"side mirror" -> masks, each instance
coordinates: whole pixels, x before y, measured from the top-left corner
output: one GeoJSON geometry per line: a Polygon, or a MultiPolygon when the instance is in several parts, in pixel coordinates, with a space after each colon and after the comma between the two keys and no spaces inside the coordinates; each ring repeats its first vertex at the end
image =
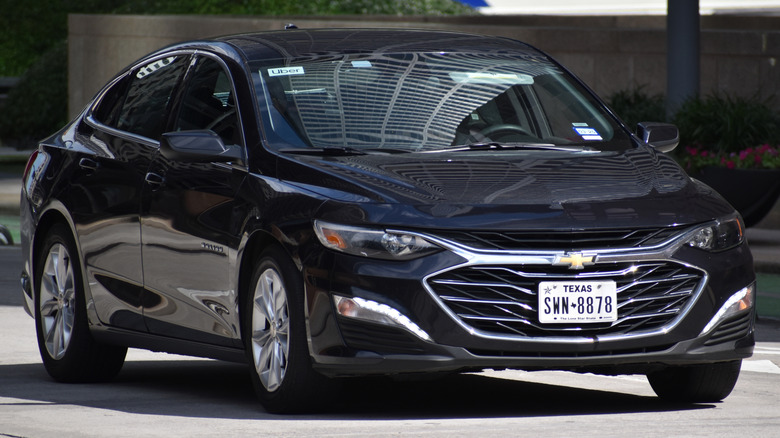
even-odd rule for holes
{"type": "Polygon", "coordinates": [[[637,126],[637,135],[646,143],[660,152],[665,153],[672,151],[679,143],[679,130],[675,125],[666,123],[646,122],[640,122],[637,126]]]}
{"type": "Polygon", "coordinates": [[[163,133],[161,138],[160,147],[162,155],[168,159],[185,162],[226,162],[242,160],[243,156],[241,148],[236,145],[225,145],[220,136],[210,130],[192,130],[163,133]]]}

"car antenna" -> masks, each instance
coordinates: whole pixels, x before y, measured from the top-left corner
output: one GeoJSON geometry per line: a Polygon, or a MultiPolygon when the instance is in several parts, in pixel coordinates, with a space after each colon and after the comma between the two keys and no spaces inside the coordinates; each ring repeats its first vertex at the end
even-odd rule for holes
{"type": "Polygon", "coordinates": [[[295,29],[298,29],[298,26],[293,23],[289,23],[284,26],[285,31],[286,30],[295,29]]]}

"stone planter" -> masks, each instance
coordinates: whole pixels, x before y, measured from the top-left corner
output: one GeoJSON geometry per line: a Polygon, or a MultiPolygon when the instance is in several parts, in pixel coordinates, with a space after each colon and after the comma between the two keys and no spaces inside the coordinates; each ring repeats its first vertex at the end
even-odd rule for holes
{"type": "Polygon", "coordinates": [[[697,174],[690,175],[708,185],[717,191],[740,212],[744,219],[747,227],[751,227],[761,221],[772,208],[780,195],[780,169],[730,169],[723,167],[705,167],[697,174]]]}

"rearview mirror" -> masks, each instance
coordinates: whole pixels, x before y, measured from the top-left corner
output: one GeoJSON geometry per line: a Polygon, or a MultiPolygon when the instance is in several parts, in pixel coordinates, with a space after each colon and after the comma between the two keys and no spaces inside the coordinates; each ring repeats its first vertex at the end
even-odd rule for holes
{"type": "Polygon", "coordinates": [[[665,153],[672,151],[679,143],[679,130],[675,125],[666,123],[648,122],[640,122],[637,126],[637,135],[646,143],[658,151],[665,153]]]}
{"type": "Polygon", "coordinates": [[[243,159],[243,154],[239,145],[225,145],[220,136],[210,130],[192,130],[163,133],[160,143],[161,154],[168,159],[186,162],[229,162],[243,159]]]}

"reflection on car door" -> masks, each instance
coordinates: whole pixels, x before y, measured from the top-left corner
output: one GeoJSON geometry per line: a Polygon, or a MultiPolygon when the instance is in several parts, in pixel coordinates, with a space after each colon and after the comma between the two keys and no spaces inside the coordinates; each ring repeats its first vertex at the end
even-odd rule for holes
{"type": "MultiPolygon", "coordinates": [[[[238,226],[233,219],[234,196],[246,172],[234,170],[232,164],[202,163],[188,163],[170,160],[158,153],[149,169],[144,190],[141,217],[143,264],[146,293],[150,295],[144,314],[150,332],[172,337],[197,340],[219,345],[235,346],[240,329],[233,324],[237,310],[235,285],[231,284],[230,259],[236,257],[235,250],[238,246],[238,226]]],[[[187,75],[180,103],[175,110],[171,128],[176,131],[209,129],[218,133],[226,144],[242,144],[233,89],[222,65],[214,59],[203,56],[196,60],[187,75]]]]}
{"type": "Polygon", "coordinates": [[[71,209],[85,262],[86,279],[98,317],[104,324],[134,330],[145,331],[142,312],[144,298],[139,217],[139,207],[144,176],[152,158],[158,148],[157,143],[172,94],[188,65],[188,55],[154,60],[119,79],[107,89],[85,123],[79,125],[76,140],[89,152],[77,156],[79,168],[69,187],[70,196],[75,200],[71,209]]]}

